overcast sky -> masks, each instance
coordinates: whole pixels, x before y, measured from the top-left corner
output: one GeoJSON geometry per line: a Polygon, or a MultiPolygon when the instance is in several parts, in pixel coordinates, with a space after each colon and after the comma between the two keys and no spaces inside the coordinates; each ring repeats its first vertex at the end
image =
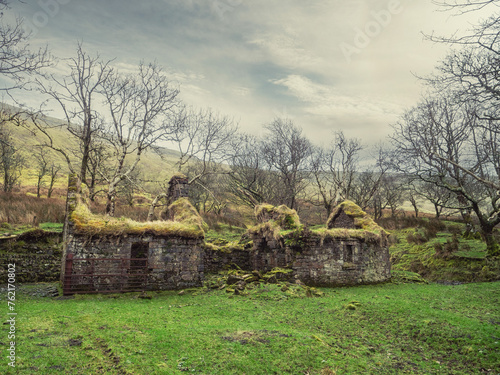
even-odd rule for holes
{"type": "Polygon", "coordinates": [[[365,144],[372,144],[385,138],[391,131],[390,124],[396,121],[404,109],[416,103],[424,89],[414,74],[428,75],[449,47],[424,40],[422,32],[450,35],[457,30],[470,28],[470,22],[488,14],[474,13],[458,18],[442,12],[429,0],[192,0],[26,0],[13,3],[7,17],[17,12],[25,19],[26,27],[32,31],[31,45],[36,46],[47,44],[54,55],[64,58],[75,55],[77,41],[83,41],[85,51],[100,53],[104,59],[116,58],[113,64],[124,72],[134,68],[142,59],[146,62],[155,60],[166,69],[180,86],[182,99],[188,104],[201,108],[210,107],[235,119],[243,131],[259,135],[263,125],[278,117],[287,117],[303,128],[305,134],[316,143],[328,142],[335,130],[343,130],[348,137],[360,137],[365,144]]]}

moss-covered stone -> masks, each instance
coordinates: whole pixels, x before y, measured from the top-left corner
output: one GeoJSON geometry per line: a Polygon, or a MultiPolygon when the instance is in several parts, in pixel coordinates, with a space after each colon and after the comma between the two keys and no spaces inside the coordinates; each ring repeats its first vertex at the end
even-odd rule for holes
{"type": "Polygon", "coordinates": [[[365,212],[357,205],[353,201],[346,200],[334,208],[327,221],[326,225],[326,229],[320,229],[315,232],[319,233],[324,238],[328,236],[334,238],[356,238],[368,242],[379,242],[384,245],[386,245],[389,234],[381,227],[365,212]],[[345,221],[345,217],[352,219],[353,227],[349,228],[341,227],[338,222],[338,220],[345,221]]]}
{"type": "Polygon", "coordinates": [[[208,226],[203,220],[196,209],[190,202],[188,198],[184,197],[178,199],[168,206],[165,212],[162,213],[161,217],[167,220],[179,222],[189,225],[193,225],[197,226],[204,232],[208,231],[208,226]]]}
{"type": "Polygon", "coordinates": [[[342,212],[346,214],[349,217],[353,219],[355,228],[373,232],[380,233],[385,230],[379,226],[372,218],[357,205],[353,202],[349,200],[346,200],[334,208],[329,217],[326,225],[328,229],[330,229],[338,227],[335,222],[336,220],[342,212]]]}
{"type": "Polygon", "coordinates": [[[187,216],[180,216],[186,220],[180,221],[165,221],[139,222],[126,218],[116,218],[103,215],[98,215],[91,213],[88,207],[80,201],[70,216],[73,225],[73,229],[76,234],[87,235],[91,236],[96,235],[104,236],[105,235],[118,236],[128,234],[141,235],[148,234],[169,237],[204,238],[204,232],[201,224],[194,219],[187,219],[187,216]]]}
{"type": "Polygon", "coordinates": [[[236,250],[242,251],[245,250],[244,245],[237,242],[229,242],[222,245],[219,245],[214,243],[208,242],[203,243],[203,248],[209,250],[213,251],[217,251],[225,253],[230,253],[236,250]]]}
{"type": "Polygon", "coordinates": [[[255,214],[256,218],[259,223],[264,223],[270,221],[275,221],[280,228],[285,229],[297,229],[300,225],[300,220],[298,215],[296,211],[287,207],[286,205],[282,205],[277,207],[267,204],[263,204],[255,207],[255,214]]]}

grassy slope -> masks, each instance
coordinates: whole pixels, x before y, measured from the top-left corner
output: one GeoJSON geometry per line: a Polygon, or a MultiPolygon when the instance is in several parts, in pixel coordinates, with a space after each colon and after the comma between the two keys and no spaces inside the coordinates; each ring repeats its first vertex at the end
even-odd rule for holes
{"type": "MultiPolygon", "coordinates": [[[[410,243],[407,239],[409,234],[422,233],[419,228],[408,228],[392,231],[393,239],[397,242],[390,247],[392,270],[410,271],[418,273],[429,281],[438,281],[442,280],[468,282],[500,280],[500,258],[486,259],[486,246],[483,241],[476,239],[465,239],[458,235],[458,250],[454,251],[448,255],[441,255],[436,252],[436,244],[443,245],[452,241],[453,235],[447,231],[439,231],[436,236],[421,244],[410,243]]],[[[462,226],[454,223],[447,226],[462,226]]]]}
{"type": "MultiPolygon", "coordinates": [[[[214,374],[455,374],[500,373],[500,282],[454,286],[405,284],[399,285],[392,284],[323,290],[327,296],[320,298],[288,298],[272,286],[264,285],[261,293],[248,297],[230,298],[220,291],[197,295],[178,295],[174,292],[152,293],[153,299],[137,299],[134,295],[104,296],[80,296],[72,300],[58,300],[22,295],[18,292],[17,313],[17,367],[15,372],[7,370],[6,361],[2,364],[2,374],[179,374],[183,373],[214,374]],[[354,311],[345,307],[354,300],[354,311]]],[[[6,337],[8,326],[3,324],[1,336],[6,337]]]]}

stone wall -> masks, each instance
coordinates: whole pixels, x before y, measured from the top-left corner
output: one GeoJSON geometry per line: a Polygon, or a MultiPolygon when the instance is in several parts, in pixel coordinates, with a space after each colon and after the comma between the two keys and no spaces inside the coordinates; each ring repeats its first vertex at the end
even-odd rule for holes
{"type": "Polygon", "coordinates": [[[16,263],[16,281],[21,283],[34,282],[51,282],[59,280],[60,273],[62,246],[62,234],[58,233],[40,231],[36,230],[12,239],[2,239],[0,242],[0,263],[4,265],[0,270],[0,283],[5,283],[7,279],[7,264],[12,263],[16,263]]]}
{"type": "Polygon", "coordinates": [[[174,175],[169,182],[169,185],[167,193],[168,198],[169,202],[173,202],[178,199],[184,197],[189,197],[189,181],[187,177],[183,175],[174,175]]]}
{"type": "Polygon", "coordinates": [[[263,271],[268,271],[275,267],[291,268],[294,276],[310,286],[329,286],[367,284],[388,281],[390,277],[390,264],[388,247],[379,244],[351,238],[323,238],[314,234],[302,239],[300,244],[285,246],[276,241],[269,242],[261,238],[254,238],[254,248],[251,256],[252,268],[263,271]]]}
{"type": "MultiPolygon", "coordinates": [[[[120,287],[126,288],[141,282],[137,269],[142,267],[139,261],[125,260],[136,257],[132,250],[134,246],[146,246],[147,267],[145,263],[148,290],[157,290],[178,289],[201,286],[203,279],[203,257],[201,245],[202,240],[176,237],[145,236],[95,237],[89,238],[77,235],[70,235],[67,247],[67,255],[72,254],[73,259],[110,258],[117,260],[104,262],[80,261],[74,260],[71,274],[114,274],[118,276],[98,279],[94,278],[94,287],[101,291],[116,290],[120,287]],[[107,269],[95,268],[100,264],[107,269]]],[[[84,278],[80,280],[72,279],[73,284],[89,284],[88,280],[84,278]]]]}
{"type": "Polygon", "coordinates": [[[11,263],[16,263],[16,282],[24,283],[41,282],[53,282],[59,280],[60,273],[61,255],[25,254],[13,253],[15,254],[0,254],[0,263],[5,266],[0,269],[0,283],[7,283],[7,265],[11,263]]]}
{"type": "Polygon", "coordinates": [[[245,250],[234,249],[230,251],[211,250],[206,248],[204,251],[204,273],[215,273],[221,270],[236,266],[244,270],[252,270],[251,251],[245,250]]]}

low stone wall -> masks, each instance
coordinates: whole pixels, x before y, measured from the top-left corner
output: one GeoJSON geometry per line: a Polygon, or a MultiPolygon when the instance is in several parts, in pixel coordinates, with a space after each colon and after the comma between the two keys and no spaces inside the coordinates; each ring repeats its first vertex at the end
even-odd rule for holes
{"type": "Polygon", "coordinates": [[[0,254],[0,263],[4,266],[0,268],[0,283],[7,283],[7,265],[14,263],[16,266],[16,282],[24,283],[43,282],[53,282],[59,280],[60,274],[61,255],[20,254],[16,253],[12,254],[0,254]]]}
{"type": "Polygon", "coordinates": [[[10,263],[16,263],[16,282],[26,283],[37,282],[51,282],[59,280],[61,264],[62,244],[62,234],[50,232],[34,231],[17,237],[0,241],[0,264],[4,265],[0,269],[0,283],[7,283],[7,265],[10,263]]]}

